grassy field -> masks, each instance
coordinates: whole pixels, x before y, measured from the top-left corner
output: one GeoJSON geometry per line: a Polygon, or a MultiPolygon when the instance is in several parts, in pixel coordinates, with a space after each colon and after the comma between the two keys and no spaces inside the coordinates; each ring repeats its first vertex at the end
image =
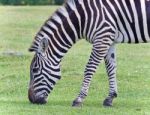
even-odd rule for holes
{"type": "Polygon", "coordinates": [[[62,79],[59,81],[54,90],[49,97],[49,102],[45,105],[34,105],[29,102],[27,96],[28,85],[29,79],[29,68],[33,53],[29,53],[28,49],[36,33],[45,20],[56,10],[56,6],[18,7],[2,7],[1,5],[0,10],[0,115],[150,115],[150,50],[149,52],[150,46],[149,44],[132,45],[125,44],[121,45],[117,45],[117,51],[118,69],[117,73],[118,83],[118,88],[119,92],[118,97],[114,102],[114,106],[111,108],[106,108],[101,105],[108,92],[108,83],[104,65],[104,63],[100,66],[93,78],[89,94],[82,108],[72,108],[71,103],[78,93],[83,78],[83,74],[84,68],[90,54],[91,49],[91,45],[85,41],[79,41],[67,54],[64,58],[62,62],[62,79]]]}

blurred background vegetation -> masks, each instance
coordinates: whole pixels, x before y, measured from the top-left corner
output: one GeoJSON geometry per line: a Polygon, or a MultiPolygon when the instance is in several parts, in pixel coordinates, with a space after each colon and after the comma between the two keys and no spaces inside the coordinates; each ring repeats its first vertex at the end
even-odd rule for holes
{"type": "Polygon", "coordinates": [[[0,5],[59,5],[63,4],[64,0],[0,0],[0,5]]]}

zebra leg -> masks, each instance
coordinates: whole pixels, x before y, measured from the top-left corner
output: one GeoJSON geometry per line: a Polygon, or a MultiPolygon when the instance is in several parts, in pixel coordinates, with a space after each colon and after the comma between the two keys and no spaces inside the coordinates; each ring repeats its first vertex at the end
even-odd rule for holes
{"type": "Polygon", "coordinates": [[[104,100],[103,105],[106,106],[112,106],[112,102],[115,97],[117,97],[117,89],[116,74],[116,68],[117,70],[116,65],[116,60],[115,49],[114,45],[109,48],[111,49],[109,49],[107,54],[104,59],[105,61],[106,68],[108,76],[109,82],[109,93],[108,97],[104,100]]]}
{"type": "Polygon", "coordinates": [[[92,77],[96,70],[98,66],[106,55],[110,46],[110,45],[112,42],[111,40],[110,42],[106,44],[101,42],[99,42],[101,43],[97,42],[94,44],[93,45],[93,49],[89,60],[86,66],[85,72],[84,75],[84,81],[83,79],[81,90],[78,96],[73,102],[72,106],[73,106],[77,107],[82,105],[82,103],[86,96],[87,96],[90,85],[90,84],[92,77]]]}

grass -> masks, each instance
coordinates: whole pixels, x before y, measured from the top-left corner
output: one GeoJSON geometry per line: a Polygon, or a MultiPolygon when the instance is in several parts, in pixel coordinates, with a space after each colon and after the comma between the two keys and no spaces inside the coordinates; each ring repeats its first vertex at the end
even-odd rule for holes
{"type": "Polygon", "coordinates": [[[83,40],[78,42],[67,54],[64,58],[62,62],[62,79],[59,81],[51,95],[49,97],[48,103],[45,105],[34,105],[29,102],[27,97],[27,93],[29,80],[29,68],[30,64],[33,54],[28,52],[28,49],[31,43],[34,36],[46,19],[56,10],[57,6],[40,6],[32,7],[28,6],[24,7],[13,7],[7,6],[5,7],[1,6],[0,9],[0,76],[0,115],[40,115],[79,115],[77,114],[86,115],[150,115],[150,75],[150,59],[149,61],[150,54],[149,50],[150,46],[149,44],[132,45],[125,44],[121,45],[117,45],[117,51],[118,69],[117,73],[118,85],[119,94],[117,99],[115,99],[113,108],[106,108],[101,105],[108,92],[108,83],[105,70],[104,63],[102,63],[100,67],[97,71],[93,78],[90,89],[89,94],[82,108],[72,108],[71,103],[78,93],[80,88],[83,77],[84,68],[87,61],[89,57],[91,49],[91,45],[83,40]],[[8,55],[12,52],[20,54],[19,56],[13,55],[8,55]]]}

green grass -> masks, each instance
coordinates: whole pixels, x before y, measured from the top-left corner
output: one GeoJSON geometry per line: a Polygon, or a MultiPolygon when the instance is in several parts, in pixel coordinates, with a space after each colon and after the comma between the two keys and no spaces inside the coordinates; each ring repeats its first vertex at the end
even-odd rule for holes
{"type": "Polygon", "coordinates": [[[69,51],[65,57],[62,62],[62,79],[59,81],[54,90],[49,97],[48,103],[45,105],[34,105],[29,102],[27,97],[27,93],[29,80],[29,68],[33,53],[29,53],[28,49],[36,33],[44,22],[52,13],[58,7],[54,6],[20,7],[2,7],[1,5],[0,10],[0,115],[81,115],[146,115],[150,115],[150,59],[150,51],[149,53],[150,46],[149,44],[131,45],[125,44],[121,45],[117,45],[117,51],[118,69],[117,73],[118,83],[118,88],[119,92],[118,97],[114,102],[114,106],[111,108],[106,108],[101,105],[108,92],[108,83],[104,65],[104,62],[97,71],[93,78],[88,96],[84,103],[83,108],[72,108],[71,103],[78,93],[80,88],[83,77],[84,68],[87,61],[89,57],[91,49],[91,45],[84,40],[80,41],[69,51]],[[20,53],[22,56],[8,55],[7,56],[7,52],[13,52],[20,53]]]}

